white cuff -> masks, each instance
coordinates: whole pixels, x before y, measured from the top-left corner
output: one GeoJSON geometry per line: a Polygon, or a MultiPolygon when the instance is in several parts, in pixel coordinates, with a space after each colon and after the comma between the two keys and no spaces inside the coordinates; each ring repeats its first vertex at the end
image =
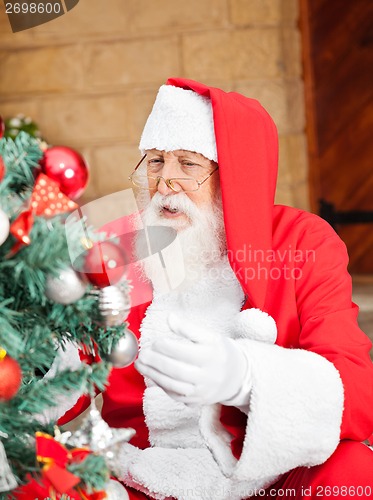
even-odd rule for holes
{"type": "Polygon", "coordinates": [[[252,381],[249,404],[239,409],[245,413],[248,408],[248,415],[242,453],[238,461],[233,457],[230,444],[232,438],[220,422],[221,405],[205,406],[200,419],[200,431],[225,476],[242,488],[265,488],[276,481],[281,475],[296,467],[303,466],[309,467],[325,462],[334,451],[339,442],[344,399],[343,385],[338,371],[332,363],[322,356],[310,351],[298,349],[291,349],[246,339],[236,339],[241,348],[247,355],[251,369],[252,381]]]}
{"type": "Polygon", "coordinates": [[[335,450],[339,441],[344,399],[343,386],[339,373],[333,364],[321,355],[303,349],[290,349],[249,340],[237,340],[245,351],[251,364],[253,385],[250,396],[249,412],[243,451],[233,474],[235,478],[245,480],[257,477],[274,477],[299,466],[312,466],[323,463],[335,450]]]}

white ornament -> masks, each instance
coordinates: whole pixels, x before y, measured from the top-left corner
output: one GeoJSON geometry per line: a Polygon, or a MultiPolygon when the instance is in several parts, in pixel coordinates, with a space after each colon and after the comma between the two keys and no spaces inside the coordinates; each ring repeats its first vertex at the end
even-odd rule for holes
{"type": "Polygon", "coordinates": [[[138,352],[138,342],[136,337],[133,332],[128,329],[126,329],[125,335],[119,339],[117,344],[108,357],[109,361],[113,364],[114,367],[121,368],[126,367],[133,363],[137,356],[138,352]]]}
{"type": "Polygon", "coordinates": [[[105,491],[107,495],[107,500],[125,500],[129,499],[129,496],[125,488],[120,482],[113,480],[109,480],[105,488],[105,491]]]}
{"type": "Polygon", "coordinates": [[[87,285],[81,280],[76,272],[71,268],[67,268],[59,271],[58,276],[48,276],[46,281],[45,294],[47,298],[57,303],[63,304],[65,305],[73,303],[82,298],[86,291],[87,285]]]}
{"type": "MultiPolygon", "coordinates": [[[[94,290],[90,293],[98,297],[99,305],[99,310],[103,325],[107,327],[119,326],[124,323],[129,313],[131,305],[130,298],[130,291],[132,287],[127,280],[117,285],[105,287],[99,290],[94,290]]],[[[138,342],[136,337],[130,330],[126,329],[125,334],[119,340],[117,344],[110,354],[105,357],[112,363],[114,367],[121,368],[128,366],[136,359],[138,352],[138,342]]]]}
{"type": "Polygon", "coordinates": [[[105,326],[109,327],[118,326],[124,322],[128,315],[131,307],[129,292],[130,285],[123,284],[119,286],[108,286],[99,290],[99,310],[105,326]]]}
{"type": "Polygon", "coordinates": [[[10,227],[9,219],[6,213],[1,209],[0,210],[0,245],[1,245],[5,242],[9,235],[9,231],[10,227]]]}
{"type": "MultiPolygon", "coordinates": [[[[17,487],[17,482],[10,468],[5,451],[4,447],[2,442],[0,440],[0,492],[4,492],[9,491],[17,487]]],[[[0,432],[1,437],[6,437],[6,435],[0,432]]]]}
{"type": "Polygon", "coordinates": [[[94,400],[92,400],[90,409],[88,414],[84,419],[79,429],[73,432],[64,433],[64,442],[72,446],[80,448],[87,447],[96,454],[103,456],[109,468],[112,469],[111,465],[115,460],[123,443],[128,442],[136,433],[134,429],[130,428],[111,428],[103,419],[97,408],[94,400]]]}
{"type": "Polygon", "coordinates": [[[20,128],[22,124],[21,120],[23,119],[23,115],[17,115],[17,116],[10,119],[9,124],[10,126],[20,128]]]}

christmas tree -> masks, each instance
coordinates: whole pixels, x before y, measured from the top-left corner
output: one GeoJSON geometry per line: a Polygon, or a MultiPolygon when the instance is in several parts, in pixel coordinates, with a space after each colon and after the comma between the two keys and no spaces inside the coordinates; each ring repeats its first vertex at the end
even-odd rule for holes
{"type": "MultiPolygon", "coordinates": [[[[94,408],[79,435],[62,434],[55,421],[83,394],[94,396],[97,390],[103,390],[111,367],[108,355],[126,334],[125,317],[128,310],[123,287],[113,287],[100,261],[106,250],[115,249],[115,241],[107,239],[107,235],[86,228],[86,238],[81,237],[81,221],[69,221],[69,243],[65,231],[66,217],[79,206],[73,201],[84,189],[88,174],[84,160],[70,148],[48,148],[37,137],[11,126],[11,133],[3,133],[0,120],[0,498],[104,498],[110,474],[104,453],[95,453],[94,440],[101,438],[94,431],[94,421],[101,418],[94,408]],[[71,173],[62,179],[60,169],[53,168],[61,154],[73,156],[76,161],[71,173]],[[79,349],[91,355],[92,364],[72,362],[79,349]],[[71,245],[75,248],[73,254],[82,256],[78,262],[71,262],[71,245]],[[115,297],[115,311],[109,307],[113,292],[115,297]],[[91,449],[82,451],[75,447],[87,446],[91,449]],[[99,266],[99,273],[92,263],[99,266]]],[[[109,450],[112,433],[106,429],[107,444],[109,450]]],[[[129,439],[131,432],[122,434],[122,440],[129,439]]]]}

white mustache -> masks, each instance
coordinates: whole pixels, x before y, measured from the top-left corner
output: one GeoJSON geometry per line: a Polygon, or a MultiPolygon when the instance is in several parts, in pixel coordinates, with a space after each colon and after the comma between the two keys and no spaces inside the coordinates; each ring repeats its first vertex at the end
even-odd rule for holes
{"type": "Polygon", "coordinates": [[[177,210],[183,213],[192,221],[196,220],[200,213],[200,211],[195,204],[185,193],[181,192],[176,194],[168,195],[162,195],[158,192],[154,194],[151,200],[150,205],[152,209],[160,211],[164,208],[168,208],[172,210],[177,210]]]}

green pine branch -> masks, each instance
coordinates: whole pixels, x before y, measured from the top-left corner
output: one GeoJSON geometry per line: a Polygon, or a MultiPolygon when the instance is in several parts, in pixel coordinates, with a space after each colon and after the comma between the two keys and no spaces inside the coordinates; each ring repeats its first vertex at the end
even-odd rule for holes
{"type": "Polygon", "coordinates": [[[87,457],[84,461],[71,464],[68,466],[68,470],[73,474],[81,478],[82,482],[86,485],[88,485],[88,492],[91,493],[93,489],[98,490],[103,490],[110,477],[103,456],[92,454],[87,456],[87,457]]]}
{"type": "Polygon", "coordinates": [[[42,158],[43,154],[40,148],[38,140],[30,136],[24,132],[20,132],[14,141],[9,138],[4,138],[0,140],[0,155],[3,159],[7,174],[4,180],[0,184],[0,198],[2,198],[2,207],[11,213],[17,208],[17,204],[11,194],[16,193],[22,202],[27,197],[34,182],[35,174],[40,167],[38,162],[42,158]]]}
{"type": "MultiPolygon", "coordinates": [[[[69,341],[85,344],[90,348],[96,343],[101,357],[111,351],[125,331],[126,326],[107,328],[101,325],[96,296],[90,293],[91,287],[87,286],[87,292],[80,300],[68,305],[57,304],[45,296],[45,288],[48,277],[57,275],[60,269],[78,265],[85,251],[82,240],[82,221],[69,217],[67,224],[69,239],[67,243],[65,222],[66,214],[48,219],[36,216],[30,234],[31,244],[23,247],[16,253],[9,255],[16,241],[11,234],[0,248],[0,346],[20,364],[23,377],[22,385],[17,395],[9,401],[0,401],[0,430],[9,436],[3,442],[10,465],[19,480],[23,481],[27,472],[37,472],[39,468],[35,460],[34,438],[36,430],[53,434],[53,422],[42,426],[36,416],[57,404],[59,395],[79,390],[92,395],[97,387],[101,392],[105,387],[111,365],[105,361],[88,366],[84,364],[76,371],[64,370],[49,378],[45,376],[52,364],[58,347],[69,341]]],[[[40,171],[39,162],[43,155],[37,140],[22,132],[14,139],[0,139],[0,153],[6,168],[5,178],[0,182],[0,208],[8,214],[11,222],[27,207],[37,175],[40,171]]],[[[88,488],[102,489],[108,476],[102,457],[92,455],[78,466],[74,465],[79,476],[88,488]]],[[[84,226],[84,236],[96,241],[104,240],[107,236],[84,226]]]]}

